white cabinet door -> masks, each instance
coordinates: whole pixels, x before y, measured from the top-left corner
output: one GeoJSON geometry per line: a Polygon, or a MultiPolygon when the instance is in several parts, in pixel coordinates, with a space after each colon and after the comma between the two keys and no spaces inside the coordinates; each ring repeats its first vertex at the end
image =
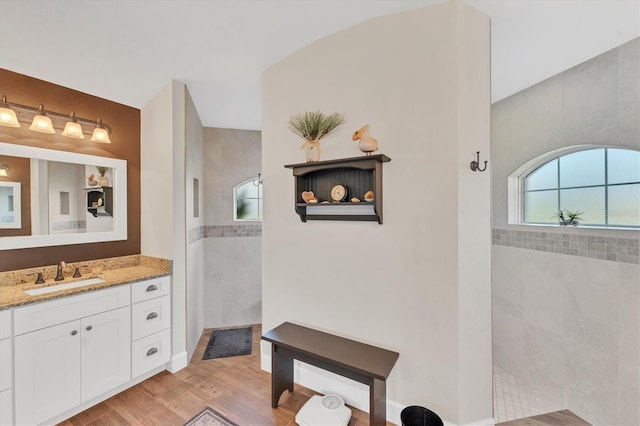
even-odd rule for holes
{"type": "Polygon", "coordinates": [[[12,380],[12,352],[11,339],[2,339],[0,342],[0,392],[11,388],[12,380]]]}
{"type": "Polygon", "coordinates": [[[130,306],[95,315],[81,319],[82,341],[81,355],[82,402],[89,400],[107,391],[127,382],[131,379],[131,339],[130,306]]]}
{"type": "Polygon", "coordinates": [[[15,404],[15,423],[21,425],[32,425],[41,423],[80,404],[81,400],[80,369],[81,322],[77,320],[25,334],[15,337],[14,346],[15,384],[14,388],[15,404]]]}

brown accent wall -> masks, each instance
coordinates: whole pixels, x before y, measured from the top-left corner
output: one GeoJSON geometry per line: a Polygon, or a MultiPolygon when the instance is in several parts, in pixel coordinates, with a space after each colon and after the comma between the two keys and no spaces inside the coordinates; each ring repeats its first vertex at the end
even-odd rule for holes
{"type": "MultiPolygon", "coordinates": [[[[21,229],[0,229],[0,237],[20,236],[31,235],[31,224],[30,169],[30,161],[24,158],[7,156],[0,155],[0,164],[8,166],[9,170],[7,177],[0,177],[0,181],[11,182],[19,182],[21,185],[21,204],[20,208],[22,213],[21,220],[21,229]]],[[[0,259],[2,255],[0,251],[0,259]]],[[[14,209],[18,208],[16,205],[14,209]]]]}
{"type": "Polygon", "coordinates": [[[122,241],[0,251],[0,271],[3,271],[54,264],[61,260],[72,262],[140,253],[140,111],[134,108],[0,68],[0,96],[6,95],[9,102],[36,107],[42,103],[47,110],[63,113],[75,112],[77,116],[85,118],[100,118],[112,128],[111,144],[102,144],[91,142],[86,138],[82,140],[70,139],[57,134],[50,135],[28,131],[28,124],[16,129],[0,126],[0,141],[4,142],[127,160],[128,240],[122,241]]]}

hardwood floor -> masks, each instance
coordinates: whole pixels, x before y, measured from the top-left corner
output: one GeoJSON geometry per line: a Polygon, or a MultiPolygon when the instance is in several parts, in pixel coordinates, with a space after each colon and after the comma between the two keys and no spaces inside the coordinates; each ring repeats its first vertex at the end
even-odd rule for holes
{"type": "Polygon", "coordinates": [[[577,426],[590,425],[588,423],[571,412],[567,410],[563,410],[536,416],[499,423],[496,426],[564,426],[568,425],[577,426]]]}
{"type": "MultiPolygon", "coordinates": [[[[261,325],[253,325],[252,355],[206,360],[201,360],[212,330],[206,330],[201,337],[191,362],[186,368],[174,374],[164,371],[141,383],[61,423],[60,426],[112,426],[121,425],[178,426],[183,425],[208,405],[239,425],[278,426],[295,425],[294,417],[302,405],[316,392],[295,384],[293,393],[284,392],[278,409],[271,409],[270,374],[260,370],[260,347],[261,325]]],[[[511,426],[589,425],[572,413],[566,410],[502,423],[498,425],[511,426]]],[[[348,426],[363,426],[369,424],[368,413],[350,407],[353,414],[348,426]]]]}
{"type": "MultiPolygon", "coordinates": [[[[248,425],[295,425],[294,417],[302,406],[315,392],[295,384],[293,393],[284,392],[278,409],[271,409],[270,374],[260,370],[260,347],[261,325],[253,325],[252,355],[206,360],[201,359],[212,330],[204,331],[191,362],[186,368],[174,374],[164,371],[141,383],[61,423],[62,426],[163,425],[182,425],[206,407],[211,407],[241,426],[248,425]]],[[[368,414],[352,407],[352,418],[348,425],[353,426],[369,425],[368,414]]]]}

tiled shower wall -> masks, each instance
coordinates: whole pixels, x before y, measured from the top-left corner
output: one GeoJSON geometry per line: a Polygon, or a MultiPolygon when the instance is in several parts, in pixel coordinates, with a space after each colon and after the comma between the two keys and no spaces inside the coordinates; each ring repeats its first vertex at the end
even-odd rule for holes
{"type": "Polygon", "coordinates": [[[206,328],[242,325],[260,323],[262,312],[262,226],[260,222],[234,222],[233,217],[233,187],[255,176],[261,171],[261,135],[259,131],[205,128],[203,135],[203,202],[204,226],[189,231],[188,238],[204,238],[204,319],[206,328]]]}
{"type": "Polygon", "coordinates": [[[507,177],[522,164],[540,155],[563,147],[586,144],[614,146],[640,150],[640,40],[636,39],[492,105],[491,130],[491,157],[493,241],[492,274],[493,348],[495,366],[514,376],[528,388],[541,392],[559,406],[566,408],[593,424],[622,425],[640,424],[640,298],[639,231],[564,227],[513,226],[507,223],[507,177]]]}
{"type": "Polygon", "coordinates": [[[557,405],[569,409],[593,424],[640,424],[640,385],[639,357],[640,347],[640,299],[639,295],[640,265],[494,244],[492,285],[494,364],[522,380],[529,388],[542,393],[557,405]]]}

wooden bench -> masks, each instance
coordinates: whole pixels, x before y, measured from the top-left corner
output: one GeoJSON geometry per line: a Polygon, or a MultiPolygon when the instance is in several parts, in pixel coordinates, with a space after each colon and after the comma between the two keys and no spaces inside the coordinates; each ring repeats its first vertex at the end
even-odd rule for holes
{"type": "Polygon", "coordinates": [[[293,393],[294,359],[338,374],[369,386],[370,394],[370,426],[386,425],[386,380],[399,357],[399,353],[286,322],[263,334],[262,339],[272,343],[272,407],[277,408],[280,397],[285,390],[293,393]]]}

